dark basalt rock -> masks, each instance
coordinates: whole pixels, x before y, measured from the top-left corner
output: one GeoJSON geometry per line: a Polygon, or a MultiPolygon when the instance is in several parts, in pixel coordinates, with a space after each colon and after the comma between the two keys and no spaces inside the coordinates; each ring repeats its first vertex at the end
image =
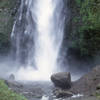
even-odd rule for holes
{"type": "Polygon", "coordinates": [[[51,76],[51,79],[55,86],[58,87],[65,89],[67,89],[71,88],[71,77],[70,73],[66,72],[62,72],[54,74],[51,76]]]}

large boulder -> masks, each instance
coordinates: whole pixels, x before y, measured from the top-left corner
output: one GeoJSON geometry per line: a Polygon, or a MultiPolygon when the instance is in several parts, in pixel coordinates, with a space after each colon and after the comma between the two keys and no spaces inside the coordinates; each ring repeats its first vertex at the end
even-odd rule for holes
{"type": "Polygon", "coordinates": [[[58,87],[65,89],[67,89],[71,88],[71,76],[69,72],[58,72],[60,73],[53,74],[51,77],[51,79],[55,86],[58,87]]]}

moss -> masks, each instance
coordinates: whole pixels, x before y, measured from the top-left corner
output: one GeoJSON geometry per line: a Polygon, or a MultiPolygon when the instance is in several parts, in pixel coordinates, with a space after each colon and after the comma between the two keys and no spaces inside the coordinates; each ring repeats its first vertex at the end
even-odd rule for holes
{"type": "Polygon", "coordinates": [[[96,91],[97,92],[93,95],[96,96],[99,100],[100,98],[100,92],[96,91]]]}
{"type": "Polygon", "coordinates": [[[0,80],[0,100],[28,100],[26,99],[25,98],[25,97],[15,93],[11,90],[10,90],[6,84],[5,84],[3,80],[0,80]]]}

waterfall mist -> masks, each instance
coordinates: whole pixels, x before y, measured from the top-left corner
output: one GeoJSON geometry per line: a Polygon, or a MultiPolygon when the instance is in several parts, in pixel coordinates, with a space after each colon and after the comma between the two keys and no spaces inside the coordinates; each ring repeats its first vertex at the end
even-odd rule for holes
{"type": "Polygon", "coordinates": [[[18,80],[42,80],[40,79],[48,80],[50,76],[53,72],[55,72],[59,69],[58,60],[58,59],[60,56],[59,52],[60,53],[61,46],[63,39],[63,38],[64,18],[65,20],[64,15],[62,17],[63,5],[63,0],[21,0],[21,4],[16,20],[14,24],[13,29],[11,36],[13,49],[12,48],[13,53],[12,54],[14,58],[16,63],[16,68],[17,66],[18,70],[17,72],[14,72],[18,80]]]}

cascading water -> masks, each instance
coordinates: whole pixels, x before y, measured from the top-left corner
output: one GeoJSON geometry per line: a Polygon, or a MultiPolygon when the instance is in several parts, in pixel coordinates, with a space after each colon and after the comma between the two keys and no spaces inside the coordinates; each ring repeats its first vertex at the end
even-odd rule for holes
{"type": "Polygon", "coordinates": [[[59,52],[61,47],[61,45],[63,38],[64,16],[63,18],[62,16],[63,4],[63,0],[22,0],[21,3],[21,5],[18,14],[17,19],[15,22],[11,36],[12,40],[13,50],[15,53],[12,55],[15,55],[15,59],[16,61],[18,66],[20,66],[20,68],[18,71],[16,77],[17,75],[18,79],[24,79],[29,80],[34,79],[38,80],[39,79],[49,79],[50,75],[55,71],[58,65],[57,66],[57,61],[59,56],[59,52]],[[27,76],[26,74],[27,72],[27,76]]]}

